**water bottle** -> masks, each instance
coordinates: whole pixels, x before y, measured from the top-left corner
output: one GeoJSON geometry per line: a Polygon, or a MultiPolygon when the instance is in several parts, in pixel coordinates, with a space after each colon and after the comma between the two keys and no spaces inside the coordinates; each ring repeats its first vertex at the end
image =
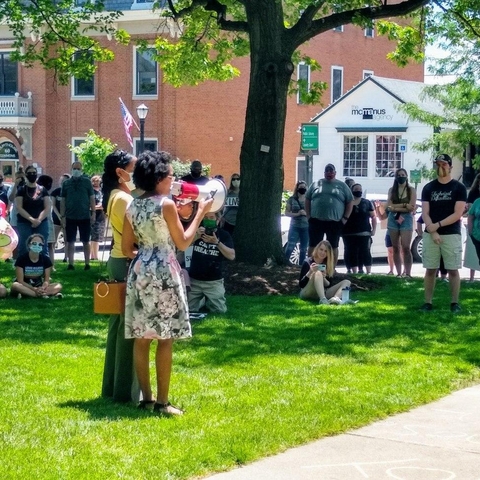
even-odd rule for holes
{"type": "Polygon", "coordinates": [[[349,300],[350,287],[344,287],[342,290],[342,303],[347,303],[349,300]]]}

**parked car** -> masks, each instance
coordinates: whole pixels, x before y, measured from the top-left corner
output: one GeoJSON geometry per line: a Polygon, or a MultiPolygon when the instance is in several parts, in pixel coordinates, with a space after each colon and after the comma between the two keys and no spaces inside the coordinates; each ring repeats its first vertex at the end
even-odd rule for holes
{"type": "MultiPolygon", "coordinates": [[[[372,239],[371,252],[373,258],[387,258],[387,250],[385,246],[385,237],[387,230],[387,220],[381,220],[377,218],[377,227],[375,235],[372,239]]],[[[423,243],[421,238],[414,233],[415,238],[412,243],[412,253],[414,261],[421,262],[422,249],[423,243]]],[[[286,251],[290,221],[290,217],[282,216],[281,219],[282,244],[286,251]]],[[[387,194],[367,194],[366,198],[373,202],[378,201],[387,204],[387,194]]],[[[297,265],[299,264],[299,244],[297,244],[290,257],[290,262],[297,265]]],[[[421,200],[416,201],[417,208],[415,214],[416,220],[421,216],[421,200]]],[[[339,260],[343,260],[343,241],[340,241],[339,248],[339,260]]]]}

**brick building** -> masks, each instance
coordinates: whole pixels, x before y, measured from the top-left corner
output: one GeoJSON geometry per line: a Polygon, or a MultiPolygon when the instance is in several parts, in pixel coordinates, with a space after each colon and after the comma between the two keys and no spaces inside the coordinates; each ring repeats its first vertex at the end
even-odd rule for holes
{"type": "MultiPolygon", "coordinates": [[[[249,58],[237,59],[234,64],[241,69],[241,76],[229,82],[207,82],[196,87],[183,87],[176,89],[162,82],[162,74],[147,52],[141,53],[135,48],[135,39],[140,37],[153,40],[157,34],[158,20],[151,12],[152,4],[137,0],[105,2],[125,12],[117,25],[132,34],[131,46],[118,46],[105,37],[100,40],[115,52],[115,62],[100,64],[92,81],[72,79],[68,86],[56,86],[53,74],[39,66],[28,69],[10,60],[11,44],[5,27],[0,27],[0,125],[0,160],[7,179],[19,163],[25,165],[35,162],[42,170],[57,179],[60,173],[68,171],[73,157],[67,145],[80,143],[90,128],[103,137],[107,137],[124,149],[130,149],[124,133],[119,103],[120,96],[135,118],[137,105],[146,104],[149,110],[145,123],[145,147],[170,151],[182,160],[197,159],[212,165],[212,174],[223,174],[226,178],[239,169],[239,157],[244,126],[249,74],[249,58]]],[[[311,73],[306,65],[299,65],[295,74],[312,81],[321,80],[328,82],[330,86],[323,99],[323,108],[360,82],[368,74],[407,80],[423,81],[423,65],[415,63],[400,70],[385,57],[395,46],[385,38],[377,36],[374,30],[347,25],[315,37],[302,50],[322,64],[322,71],[311,73]]],[[[309,120],[322,110],[322,106],[301,105],[297,97],[289,98],[284,147],[285,187],[291,189],[297,179],[299,166],[300,124],[309,120]]],[[[139,148],[139,132],[133,127],[134,151],[139,148]]]]}

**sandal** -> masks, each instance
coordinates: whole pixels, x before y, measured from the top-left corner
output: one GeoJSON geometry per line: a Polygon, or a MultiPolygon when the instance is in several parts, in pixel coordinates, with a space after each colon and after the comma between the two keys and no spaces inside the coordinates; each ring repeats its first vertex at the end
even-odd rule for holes
{"type": "Polygon", "coordinates": [[[155,403],[153,410],[154,414],[155,413],[166,415],[183,415],[184,411],[174,406],[169,402],[165,403],[155,403]]]}
{"type": "Polygon", "coordinates": [[[141,400],[137,406],[138,409],[145,410],[151,410],[154,406],[156,401],[154,400],[141,400]]]}

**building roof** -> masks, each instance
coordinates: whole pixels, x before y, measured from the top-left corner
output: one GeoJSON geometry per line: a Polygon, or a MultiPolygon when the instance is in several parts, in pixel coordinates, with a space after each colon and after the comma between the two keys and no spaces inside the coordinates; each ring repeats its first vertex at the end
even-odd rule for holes
{"type": "Polygon", "coordinates": [[[344,100],[357,90],[362,88],[366,84],[370,82],[376,85],[385,91],[401,103],[413,103],[430,113],[441,115],[443,114],[443,108],[439,101],[423,96],[423,91],[427,85],[421,82],[403,80],[380,77],[372,75],[367,77],[314,117],[311,121],[315,121],[331,109],[344,100]]]}

